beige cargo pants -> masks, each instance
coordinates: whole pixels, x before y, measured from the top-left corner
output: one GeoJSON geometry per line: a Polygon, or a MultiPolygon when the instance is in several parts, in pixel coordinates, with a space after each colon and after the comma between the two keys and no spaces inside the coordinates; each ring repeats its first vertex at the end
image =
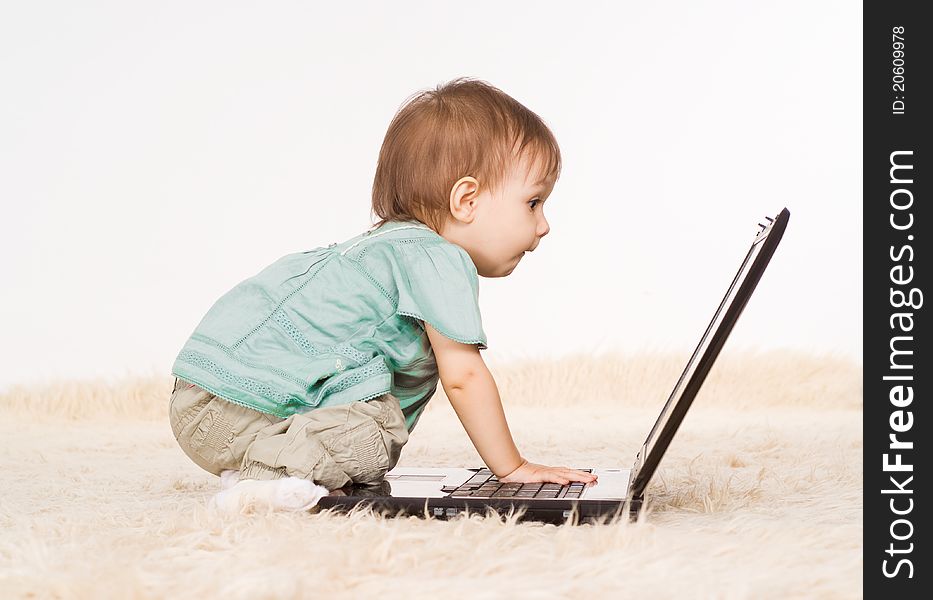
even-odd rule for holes
{"type": "Polygon", "coordinates": [[[379,484],[388,470],[394,468],[409,436],[398,399],[389,393],[370,400],[319,408],[283,419],[227,401],[181,379],[177,378],[169,407],[171,429],[182,450],[198,466],[218,476],[223,470],[240,470],[240,479],[276,479],[291,476],[309,479],[331,491],[352,483],[379,484]]]}

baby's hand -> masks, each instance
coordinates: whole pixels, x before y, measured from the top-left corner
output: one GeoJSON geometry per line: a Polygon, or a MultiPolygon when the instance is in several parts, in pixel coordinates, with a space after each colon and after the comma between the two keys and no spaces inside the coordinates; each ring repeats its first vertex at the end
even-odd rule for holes
{"type": "Polygon", "coordinates": [[[572,481],[590,483],[597,480],[597,475],[565,467],[550,467],[525,461],[525,463],[506,476],[498,479],[501,483],[537,483],[537,482],[566,484],[572,481]]]}

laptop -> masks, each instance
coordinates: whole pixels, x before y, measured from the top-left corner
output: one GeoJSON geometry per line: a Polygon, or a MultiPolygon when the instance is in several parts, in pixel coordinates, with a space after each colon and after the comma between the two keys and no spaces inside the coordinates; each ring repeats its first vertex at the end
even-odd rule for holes
{"type": "Polygon", "coordinates": [[[390,516],[407,515],[448,519],[462,512],[485,514],[491,508],[501,515],[514,514],[519,521],[529,520],[553,523],[595,522],[624,515],[634,520],[644,505],[646,490],[663,456],[781,240],[789,218],[789,211],[785,207],[774,219],[766,217],[767,224],[762,224],[726,293],[674,387],[630,468],[585,468],[580,470],[598,474],[596,484],[501,483],[488,468],[422,467],[394,467],[378,485],[348,485],[320,499],[319,508],[347,511],[360,504],[371,505],[374,511],[390,516]]]}

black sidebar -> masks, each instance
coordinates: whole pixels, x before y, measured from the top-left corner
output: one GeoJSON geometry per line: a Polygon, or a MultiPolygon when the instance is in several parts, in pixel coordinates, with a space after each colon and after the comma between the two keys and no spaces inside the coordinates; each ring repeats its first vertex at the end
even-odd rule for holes
{"type": "Polygon", "coordinates": [[[931,410],[925,406],[933,400],[933,357],[930,352],[930,311],[926,304],[933,263],[930,258],[931,215],[929,211],[933,155],[930,126],[933,101],[929,92],[933,65],[929,50],[933,27],[922,2],[888,2],[876,0],[864,4],[863,41],[863,79],[864,331],[864,597],[919,598],[921,589],[930,590],[933,570],[923,561],[932,555],[919,538],[926,534],[931,499],[918,490],[930,488],[930,474],[920,457],[930,455],[931,410]]]}

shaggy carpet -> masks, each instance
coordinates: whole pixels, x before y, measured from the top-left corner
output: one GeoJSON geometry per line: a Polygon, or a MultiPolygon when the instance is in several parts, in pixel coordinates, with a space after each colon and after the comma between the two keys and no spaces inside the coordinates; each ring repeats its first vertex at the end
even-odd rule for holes
{"type": "MultiPolygon", "coordinates": [[[[637,521],[555,526],[478,513],[446,521],[415,517],[389,518],[365,510],[352,513],[248,513],[230,516],[209,508],[208,501],[220,488],[219,479],[193,465],[176,445],[165,416],[173,378],[162,375],[116,381],[67,381],[10,389],[0,396],[0,593],[3,598],[257,598],[374,597],[567,598],[571,597],[708,598],[849,598],[862,596],[862,367],[837,357],[775,352],[735,354],[724,351],[674,440],[648,491],[648,511],[637,521]]],[[[684,355],[609,355],[492,365],[514,438],[522,454],[534,462],[583,468],[629,466],[682,368],[684,355]]],[[[483,466],[443,393],[439,389],[405,447],[400,466],[483,466]]]]}

